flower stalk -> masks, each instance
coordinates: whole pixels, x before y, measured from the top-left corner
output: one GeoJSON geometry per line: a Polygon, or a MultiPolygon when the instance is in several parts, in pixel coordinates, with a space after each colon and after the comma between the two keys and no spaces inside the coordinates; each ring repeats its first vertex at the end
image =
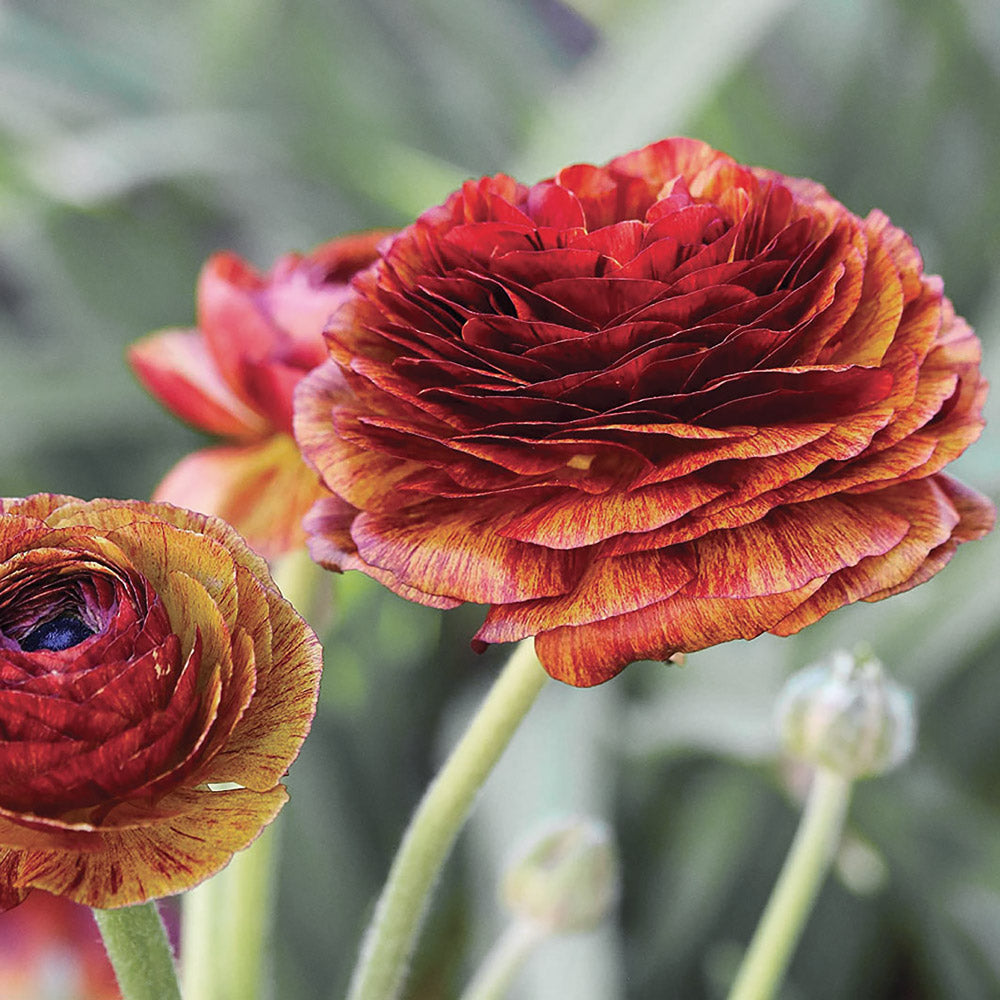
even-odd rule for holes
{"type": "Polygon", "coordinates": [[[117,978],[124,1000],[182,1000],[172,953],[163,923],[155,902],[151,902],[110,910],[94,908],[93,913],[117,978]]]}
{"type": "Polygon", "coordinates": [[[221,970],[217,960],[221,947],[221,941],[226,909],[222,883],[226,869],[185,893],[182,898],[181,939],[181,970],[185,1000],[219,1000],[221,988],[219,982],[221,970]]]}
{"type": "Polygon", "coordinates": [[[225,869],[184,895],[183,906],[181,958],[185,1000],[260,1000],[268,995],[271,970],[271,931],[273,918],[277,828],[275,820],[247,849],[236,854],[225,869]]]}
{"type": "Polygon", "coordinates": [[[782,980],[829,867],[840,839],[853,785],[852,779],[825,768],[817,768],[799,827],[788,855],[737,975],[728,1000],[769,1000],[782,980]]]}
{"type": "Polygon", "coordinates": [[[840,841],[854,781],[887,773],[907,759],[915,745],[916,719],[912,695],[891,678],[868,648],[862,648],[852,654],[842,650],[790,677],[777,701],[777,717],[784,749],[792,758],[815,768],[803,815],[788,855],[729,995],[729,1000],[769,1000],[779,986],[840,841]]]}
{"type": "Polygon", "coordinates": [[[484,960],[461,996],[461,1000],[502,1000],[515,976],[536,947],[552,933],[550,929],[534,921],[516,917],[508,925],[484,960]]]}
{"type": "Polygon", "coordinates": [[[454,750],[424,795],[405,833],[362,944],[347,1000],[393,1000],[399,995],[427,903],[427,899],[474,798],[547,680],[534,652],[531,638],[519,644],[454,750]]]}
{"type": "Polygon", "coordinates": [[[259,1000],[270,995],[273,951],[271,937],[273,922],[278,830],[272,823],[247,850],[234,856],[223,880],[223,900],[226,906],[222,936],[222,985],[221,1000],[259,1000]]]}

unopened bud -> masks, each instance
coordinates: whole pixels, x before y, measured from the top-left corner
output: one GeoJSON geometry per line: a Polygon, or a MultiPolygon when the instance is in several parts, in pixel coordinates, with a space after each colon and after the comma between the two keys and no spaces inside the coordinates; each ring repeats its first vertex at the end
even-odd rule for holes
{"type": "Polygon", "coordinates": [[[789,679],[780,695],[777,710],[784,748],[791,756],[822,766],[851,779],[873,776],[889,771],[904,761],[912,753],[916,731],[916,718],[912,695],[886,674],[881,663],[871,655],[838,651],[826,660],[804,669],[789,679]]]}
{"type": "Polygon", "coordinates": [[[595,929],[617,900],[619,889],[618,863],[610,832],[605,824],[591,819],[575,818],[550,827],[543,833],[532,838],[508,866],[503,879],[502,896],[508,908],[515,916],[528,919],[555,933],[580,932],[595,929]]]}

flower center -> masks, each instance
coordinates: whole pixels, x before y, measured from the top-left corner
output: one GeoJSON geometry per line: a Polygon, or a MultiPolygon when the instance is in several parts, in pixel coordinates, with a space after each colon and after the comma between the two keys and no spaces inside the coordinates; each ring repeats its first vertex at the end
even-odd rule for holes
{"type": "Polygon", "coordinates": [[[66,614],[62,614],[36,627],[19,642],[23,651],[32,652],[39,650],[61,651],[75,646],[94,634],[93,630],[76,617],[66,614]]]}

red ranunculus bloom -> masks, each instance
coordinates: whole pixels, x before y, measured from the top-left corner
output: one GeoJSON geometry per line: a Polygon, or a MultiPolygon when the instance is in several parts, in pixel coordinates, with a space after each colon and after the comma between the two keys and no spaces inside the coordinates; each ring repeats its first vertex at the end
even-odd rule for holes
{"type": "Polygon", "coordinates": [[[375,259],[375,247],[387,233],[380,231],[344,237],[322,245],[306,256],[291,254],[281,258],[267,275],[261,275],[233,253],[217,253],[204,266],[198,286],[198,329],[172,329],[153,333],[129,348],[129,361],[146,388],[174,413],[203,431],[231,439],[233,443],[199,451],[180,461],[158,486],[153,498],[223,517],[237,528],[252,545],[270,559],[305,543],[301,518],[322,492],[314,473],[305,466],[291,437],[293,389],[300,378],[326,357],[321,332],[331,314],[344,301],[350,276],[375,259]]]}
{"type": "Polygon", "coordinates": [[[359,568],[408,598],[443,608],[468,600],[491,605],[475,645],[534,637],[539,659],[553,676],[580,686],[606,681],[628,663],[769,632],[788,635],[849,601],[881,599],[924,581],[944,565],[959,542],[985,534],[994,517],[987,500],[938,471],[979,435],[986,386],[978,371],[979,344],[907,237],[878,212],[857,218],[816,183],[740,164],[698,141],[672,138],[598,166],[574,165],[529,188],[503,175],[470,182],[402,232],[361,275],[327,331],[330,359],[303,382],[296,398],[296,439],[335,496],[318,502],[307,520],[313,557],[332,568],[359,568]]]}
{"type": "Polygon", "coordinates": [[[47,494],[0,504],[0,908],[14,904],[35,887],[93,906],[115,907],[185,890],[218,870],[270,822],[287,798],[281,779],[309,730],[317,695],[322,654],[314,634],[275,589],[265,564],[225,522],[164,504],[103,500],[89,502],[47,494]]]}

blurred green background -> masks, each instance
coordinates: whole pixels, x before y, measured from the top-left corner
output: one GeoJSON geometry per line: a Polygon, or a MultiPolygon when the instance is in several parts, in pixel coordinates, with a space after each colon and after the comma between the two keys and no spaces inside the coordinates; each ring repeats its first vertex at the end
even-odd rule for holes
{"type": "MultiPolygon", "coordinates": [[[[986,370],[1000,376],[1000,13],[995,0],[432,0],[133,0],[27,0],[0,5],[0,495],[48,492],[145,498],[172,463],[203,442],[143,394],[122,362],[124,345],[154,327],[192,323],[197,270],[211,251],[231,247],[262,268],[287,249],[306,249],[349,229],[404,224],[468,176],[505,170],[530,183],[572,161],[600,161],[668,134],[694,134],[744,161],[818,179],[858,214],[878,206],[915,237],[927,264],[983,338],[986,370]]],[[[922,731],[916,757],[896,774],[858,789],[847,842],[790,971],[787,1000],[973,1000],[1000,997],[1000,535],[961,550],[942,575],[907,595],[838,612],[791,640],[764,638],[693,655],[683,669],[643,663],[596,691],[549,686],[486,789],[443,879],[413,973],[412,998],[454,997],[503,923],[493,888],[509,844],[554,814],[589,812],[615,828],[625,869],[621,907],[600,931],[548,945],[527,967],[511,995],[524,1000],[697,1000],[722,996],[795,828],[795,778],[777,760],[770,711],[786,673],[837,647],[864,639],[919,696],[922,731]]],[[[291,780],[293,800],[284,813],[276,997],[287,1000],[342,996],[359,936],[407,817],[453,735],[505,652],[473,657],[466,643],[482,612],[472,607],[443,615],[404,603],[353,573],[331,581],[321,625],[328,654],[321,713],[291,780]]],[[[1000,442],[990,431],[953,470],[995,499],[1000,491],[1000,442]]]]}

